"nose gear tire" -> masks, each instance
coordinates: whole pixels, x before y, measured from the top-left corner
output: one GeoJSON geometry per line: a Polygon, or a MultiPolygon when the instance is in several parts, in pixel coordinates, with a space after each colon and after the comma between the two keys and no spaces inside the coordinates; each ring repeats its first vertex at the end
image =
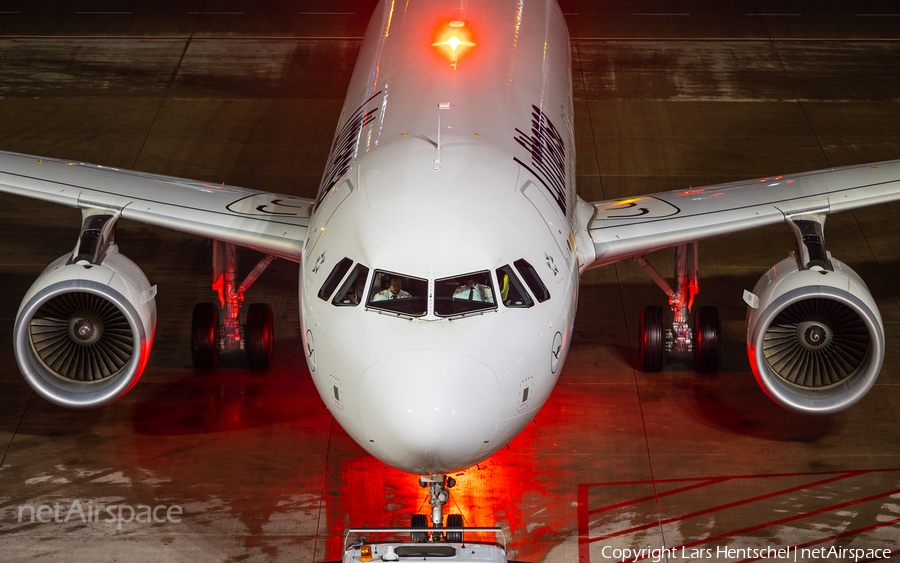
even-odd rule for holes
{"type": "MultiPolygon", "coordinates": [[[[422,514],[413,514],[411,518],[411,527],[416,528],[428,528],[428,518],[422,514]]],[[[428,531],[415,531],[411,533],[411,540],[414,542],[428,542],[428,531]]]]}
{"type": "MultiPolygon", "coordinates": [[[[463,527],[463,518],[461,514],[452,514],[447,516],[447,528],[456,528],[463,527]]],[[[463,532],[447,532],[447,539],[449,543],[462,543],[463,539],[463,532]]]]}

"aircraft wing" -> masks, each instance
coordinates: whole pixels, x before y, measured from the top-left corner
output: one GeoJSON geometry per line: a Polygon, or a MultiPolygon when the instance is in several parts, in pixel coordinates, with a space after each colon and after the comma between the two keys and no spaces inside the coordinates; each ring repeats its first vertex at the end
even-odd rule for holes
{"type": "Polygon", "coordinates": [[[302,246],[306,236],[314,200],[274,194],[219,184],[214,184],[82,163],[0,151],[0,191],[11,193],[78,208],[108,209],[119,213],[123,218],[249,247],[265,253],[300,262],[302,246]]]}
{"type": "Polygon", "coordinates": [[[595,255],[591,268],[668,247],[786,221],[791,216],[807,214],[828,214],[900,199],[900,160],[837,168],[666,192],[632,198],[590,203],[594,214],[587,227],[594,246],[595,255]]]}

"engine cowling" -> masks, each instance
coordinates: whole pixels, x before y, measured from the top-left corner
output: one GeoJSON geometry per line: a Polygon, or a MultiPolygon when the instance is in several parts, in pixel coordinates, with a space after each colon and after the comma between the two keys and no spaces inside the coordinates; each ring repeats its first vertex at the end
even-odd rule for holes
{"type": "Polygon", "coordinates": [[[18,311],[14,331],[15,354],[21,372],[33,389],[50,402],[70,408],[86,408],[102,406],[121,398],[134,386],[144,369],[150,354],[156,323],[155,286],[151,286],[143,272],[112,244],[100,264],[70,263],[70,253],[49,264],[27,292],[18,311]]]}
{"type": "Polygon", "coordinates": [[[829,255],[833,271],[816,266],[809,269],[800,269],[793,255],[779,263],[760,278],[752,292],[760,299],[756,308],[748,308],[747,348],[751,365],[758,382],[769,397],[786,408],[805,413],[827,414],[840,411],[856,403],[873,387],[881,368],[885,351],[884,329],[880,313],[865,283],[852,269],[829,255]]]}

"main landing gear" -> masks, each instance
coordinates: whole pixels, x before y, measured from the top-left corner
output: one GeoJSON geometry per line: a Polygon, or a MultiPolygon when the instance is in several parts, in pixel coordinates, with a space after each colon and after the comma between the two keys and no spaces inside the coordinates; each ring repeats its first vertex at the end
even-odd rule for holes
{"type": "Polygon", "coordinates": [[[693,316],[693,328],[687,323],[694,297],[698,292],[699,280],[697,242],[677,246],[675,257],[675,291],[671,288],[664,278],[641,256],[634,258],[669,297],[669,304],[675,318],[670,328],[665,328],[663,306],[646,306],[640,314],[638,344],[638,368],[645,372],[659,372],[663,369],[666,352],[693,352],[694,369],[708,374],[718,370],[721,342],[721,325],[717,309],[713,306],[698,307],[693,316]]]}
{"type": "MultiPolygon", "coordinates": [[[[424,476],[419,479],[419,485],[423,488],[429,488],[430,498],[429,502],[432,506],[431,521],[434,529],[443,528],[443,507],[450,498],[450,489],[456,485],[455,479],[443,475],[433,474],[429,476],[424,476]]],[[[463,519],[461,514],[452,514],[447,516],[447,528],[463,528],[463,519]]],[[[414,528],[427,528],[428,522],[426,515],[413,514],[410,525],[414,528]]],[[[428,541],[428,531],[413,531],[410,538],[416,542],[423,542],[428,541]]],[[[462,543],[463,532],[447,532],[447,541],[453,543],[462,543]]],[[[443,533],[437,530],[432,533],[431,541],[443,541],[443,533]]]]}
{"type": "Polygon", "coordinates": [[[214,240],[213,267],[213,289],[218,292],[222,315],[220,320],[220,307],[212,303],[198,303],[193,310],[191,334],[191,348],[193,365],[197,368],[206,369],[215,368],[218,363],[218,355],[220,351],[237,349],[245,351],[251,369],[268,369],[273,363],[274,320],[271,306],[265,303],[254,303],[249,306],[245,324],[240,324],[240,312],[244,294],[276,257],[269,255],[259,262],[242,283],[238,285],[235,245],[214,240]]]}

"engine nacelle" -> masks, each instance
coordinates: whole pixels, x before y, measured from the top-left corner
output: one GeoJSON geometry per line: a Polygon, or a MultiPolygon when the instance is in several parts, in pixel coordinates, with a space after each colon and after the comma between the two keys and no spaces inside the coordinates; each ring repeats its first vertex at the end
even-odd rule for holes
{"type": "Polygon", "coordinates": [[[771,399],[789,409],[805,413],[827,414],[840,411],[856,403],[873,387],[881,368],[885,349],[884,330],[881,315],[865,283],[852,269],[828,255],[834,271],[815,266],[809,269],[800,269],[793,255],[774,266],[757,283],[753,292],[759,299],[757,307],[748,309],[747,347],[751,365],[758,382],[771,399]]]}
{"type": "Polygon", "coordinates": [[[130,260],[119,253],[115,245],[110,245],[100,264],[69,263],[73,254],[68,254],[51,263],[27,292],[18,311],[14,332],[15,353],[20,370],[33,389],[50,402],[70,408],[98,407],[117,400],[127,393],[138,380],[148,361],[156,324],[155,286],[151,286],[143,272],[130,260]]]}

